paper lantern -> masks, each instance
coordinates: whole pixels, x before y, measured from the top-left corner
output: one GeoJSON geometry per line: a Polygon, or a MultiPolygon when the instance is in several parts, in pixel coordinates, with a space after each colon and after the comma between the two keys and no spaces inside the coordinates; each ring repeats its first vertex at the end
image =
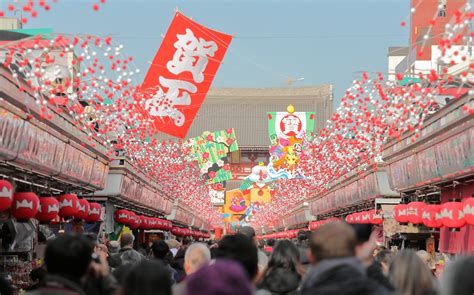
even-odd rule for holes
{"type": "Polygon", "coordinates": [[[70,194],[63,194],[58,197],[59,205],[59,216],[65,218],[72,217],[76,214],[78,213],[78,203],[79,201],[76,195],[70,194]]]}
{"type": "Polygon", "coordinates": [[[353,214],[354,218],[353,216],[354,224],[360,224],[361,222],[361,213],[357,212],[353,214]]]}
{"type": "Polygon", "coordinates": [[[87,218],[85,220],[90,223],[94,223],[99,221],[101,217],[102,212],[102,208],[100,204],[95,202],[91,202],[93,203],[89,203],[89,210],[87,218]]]}
{"type": "Polygon", "coordinates": [[[410,202],[406,207],[406,213],[408,218],[408,222],[414,224],[421,224],[423,223],[422,214],[423,210],[426,205],[424,202],[410,202]]]}
{"type": "Polygon", "coordinates": [[[463,202],[463,208],[464,218],[467,224],[472,225],[474,225],[474,198],[472,197],[468,198],[466,198],[463,202]]]}
{"type": "Polygon", "coordinates": [[[347,215],[345,219],[346,223],[351,224],[355,223],[354,222],[354,215],[352,214],[348,214],[350,215],[347,215]]]}
{"type": "Polygon", "coordinates": [[[114,214],[114,219],[117,223],[121,224],[125,224],[125,225],[129,224],[130,220],[130,213],[128,210],[122,209],[118,209],[120,210],[116,210],[114,214]]]}
{"type": "Polygon", "coordinates": [[[35,193],[31,192],[18,192],[13,195],[13,200],[12,204],[11,211],[12,216],[16,218],[17,220],[22,221],[28,220],[35,217],[38,211],[39,203],[39,198],[35,193]]]}
{"type": "Polygon", "coordinates": [[[85,199],[79,199],[78,202],[77,208],[78,210],[76,214],[74,215],[74,219],[80,220],[84,220],[88,217],[89,213],[90,206],[88,201],[85,199]]]}
{"type": "Polygon", "coordinates": [[[142,223],[140,216],[136,215],[133,212],[133,215],[131,217],[130,228],[134,230],[140,228],[141,226],[141,221],[142,223]]]}
{"type": "Polygon", "coordinates": [[[405,204],[399,204],[395,206],[393,211],[395,220],[400,223],[407,223],[409,222],[407,214],[407,205],[405,204]]]}
{"type": "Polygon", "coordinates": [[[371,215],[370,211],[364,211],[360,213],[361,217],[361,223],[364,224],[369,224],[371,223],[371,219],[372,215],[371,215]]]}
{"type": "Polygon", "coordinates": [[[143,215],[139,216],[141,220],[141,229],[150,229],[149,220],[149,218],[143,215]]]}
{"type": "Polygon", "coordinates": [[[0,182],[0,212],[6,211],[7,210],[11,207],[13,195],[13,186],[9,181],[1,179],[0,182]]]}
{"type": "Polygon", "coordinates": [[[374,225],[379,225],[383,224],[383,212],[381,210],[377,211],[374,209],[372,213],[372,218],[371,223],[374,225]]]}
{"type": "Polygon", "coordinates": [[[447,227],[453,230],[459,229],[464,226],[466,222],[464,218],[463,205],[461,202],[448,202],[441,205],[441,214],[443,226],[447,227]]]}
{"type": "Polygon", "coordinates": [[[442,227],[443,223],[442,224],[441,207],[440,205],[427,205],[423,208],[422,217],[423,223],[426,227],[431,228],[438,228],[442,227]]]}
{"type": "Polygon", "coordinates": [[[57,199],[53,197],[40,197],[39,202],[38,211],[35,217],[37,220],[43,223],[46,223],[51,221],[57,217],[59,212],[59,203],[57,199]]]}

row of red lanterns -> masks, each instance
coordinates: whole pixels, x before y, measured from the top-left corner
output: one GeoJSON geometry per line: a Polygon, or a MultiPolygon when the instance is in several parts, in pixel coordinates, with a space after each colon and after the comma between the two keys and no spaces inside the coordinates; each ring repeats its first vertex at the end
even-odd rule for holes
{"type": "Polygon", "coordinates": [[[313,221],[309,224],[310,230],[315,230],[322,226],[323,225],[330,222],[335,221],[341,221],[337,218],[334,217],[323,220],[313,221]]]}
{"type": "Polygon", "coordinates": [[[58,217],[79,219],[88,222],[99,222],[102,209],[100,204],[96,203],[90,203],[84,199],[78,199],[77,195],[69,194],[60,195],[57,199],[51,196],[39,198],[34,192],[14,192],[12,184],[5,180],[0,180],[0,212],[10,210],[13,217],[21,221],[29,220],[34,218],[41,222],[50,222],[58,217]]]}
{"type": "Polygon", "coordinates": [[[406,204],[399,204],[394,207],[394,217],[397,222],[402,223],[423,224],[427,227],[432,228],[438,228],[445,227],[453,229],[461,228],[467,224],[470,225],[474,225],[474,198],[468,198],[461,202],[447,202],[440,205],[428,204],[421,202],[413,202],[406,204]]]}
{"type": "Polygon", "coordinates": [[[174,227],[171,229],[171,233],[176,236],[191,236],[195,238],[210,238],[210,234],[208,233],[203,232],[195,230],[188,229],[186,228],[174,227]]]}
{"type": "Polygon", "coordinates": [[[383,223],[382,211],[377,211],[374,209],[371,210],[353,213],[346,216],[345,221],[350,224],[368,224],[379,225],[383,223]]]}
{"type": "Polygon", "coordinates": [[[162,219],[153,217],[149,217],[142,215],[137,215],[133,212],[128,210],[123,209],[115,210],[114,218],[117,223],[124,224],[128,226],[132,229],[151,229],[172,230],[172,222],[167,220],[162,219]]]}
{"type": "Polygon", "coordinates": [[[293,230],[289,230],[275,233],[258,236],[258,239],[289,239],[296,238],[299,230],[297,229],[293,230]]]}

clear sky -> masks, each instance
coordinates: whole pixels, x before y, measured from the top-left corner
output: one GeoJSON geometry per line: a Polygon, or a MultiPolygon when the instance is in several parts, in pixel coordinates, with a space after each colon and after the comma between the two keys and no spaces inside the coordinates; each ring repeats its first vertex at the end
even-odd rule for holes
{"type": "MultiPolygon", "coordinates": [[[[408,27],[401,27],[400,22],[409,20],[409,0],[255,0],[251,1],[233,0],[193,0],[183,1],[141,0],[108,0],[97,13],[92,10],[92,4],[100,1],[80,0],[60,0],[49,12],[41,12],[37,19],[32,19],[24,28],[51,27],[57,32],[94,34],[102,36],[110,35],[125,46],[124,53],[134,57],[139,68],[145,73],[158,48],[172,18],[176,7],[186,15],[206,26],[227,33],[234,34],[235,38],[213,83],[213,87],[288,87],[286,82],[289,77],[305,79],[292,84],[297,87],[324,83],[334,83],[337,102],[353,79],[359,77],[361,71],[376,72],[387,72],[387,51],[389,46],[406,45],[408,41],[408,27]]],[[[5,11],[5,6],[14,0],[0,0],[0,5],[5,11]]]]}

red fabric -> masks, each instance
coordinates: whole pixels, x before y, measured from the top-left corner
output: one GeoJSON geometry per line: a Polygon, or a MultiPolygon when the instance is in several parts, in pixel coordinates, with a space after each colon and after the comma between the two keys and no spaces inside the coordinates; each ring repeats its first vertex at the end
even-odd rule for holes
{"type": "MultiPolygon", "coordinates": [[[[448,228],[444,227],[440,229],[440,236],[439,251],[444,253],[459,254],[470,254],[474,252],[474,226],[470,225],[466,225],[461,228],[459,232],[450,232],[448,228]]],[[[461,194],[460,194],[463,199],[470,197],[474,192],[474,184],[464,185],[459,187],[460,191],[461,189],[461,194]]],[[[452,188],[445,191],[442,191],[441,196],[442,203],[448,202],[453,196],[452,188]]]]}
{"type": "MultiPolygon", "coordinates": [[[[184,138],[206,96],[214,77],[232,39],[232,36],[208,29],[177,12],[146,76],[141,89],[146,102],[141,102],[137,108],[140,113],[146,118],[152,118],[154,130],[163,132],[179,138],[184,138]]],[[[141,96],[136,98],[141,101],[141,96]]]]}

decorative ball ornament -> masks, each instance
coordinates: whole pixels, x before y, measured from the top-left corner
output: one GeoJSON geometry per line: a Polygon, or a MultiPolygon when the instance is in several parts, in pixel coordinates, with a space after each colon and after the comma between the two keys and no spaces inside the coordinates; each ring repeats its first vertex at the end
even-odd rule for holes
{"type": "Polygon", "coordinates": [[[424,202],[411,202],[406,206],[406,210],[408,218],[408,222],[414,224],[422,224],[423,222],[422,214],[423,210],[426,205],[424,202]]]}
{"type": "Polygon", "coordinates": [[[19,221],[25,221],[31,219],[35,217],[38,211],[39,203],[39,198],[35,193],[31,192],[18,192],[13,195],[13,200],[11,209],[11,213],[13,217],[14,217],[19,221]]]}
{"type": "Polygon", "coordinates": [[[14,189],[13,191],[13,186],[10,182],[6,180],[0,179],[0,212],[1,212],[8,210],[11,206],[13,197],[14,189]]]}
{"type": "Polygon", "coordinates": [[[462,227],[466,224],[466,220],[464,218],[463,204],[460,202],[448,202],[441,205],[441,214],[443,226],[447,227],[454,231],[462,227]]]}
{"type": "Polygon", "coordinates": [[[443,226],[441,212],[441,207],[442,206],[438,205],[428,204],[430,205],[426,205],[423,209],[422,216],[423,223],[426,227],[434,229],[439,228],[443,226]]]}
{"type": "Polygon", "coordinates": [[[63,218],[75,217],[73,216],[78,213],[78,207],[79,201],[76,195],[72,194],[63,194],[58,197],[59,207],[59,211],[58,215],[63,218]]]}
{"type": "Polygon", "coordinates": [[[114,219],[117,223],[126,225],[129,224],[130,220],[130,213],[128,210],[122,209],[118,209],[120,210],[116,210],[114,214],[114,219]]]}
{"type": "Polygon", "coordinates": [[[85,218],[86,222],[93,223],[100,221],[101,216],[102,212],[102,207],[99,203],[93,202],[91,203],[89,203],[89,210],[87,218],[85,218]]]}
{"type": "Polygon", "coordinates": [[[472,225],[474,225],[474,197],[469,197],[471,198],[466,198],[463,202],[463,208],[464,218],[467,224],[472,225]]]}
{"type": "Polygon", "coordinates": [[[57,199],[53,197],[49,196],[51,197],[43,197],[39,198],[39,202],[38,211],[35,217],[36,219],[42,223],[46,223],[51,221],[53,220],[58,216],[59,212],[59,203],[57,199]]]}
{"type": "Polygon", "coordinates": [[[85,199],[79,199],[78,202],[77,208],[78,210],[76,214],[74,215],[74,219],[80,220],[84,220],[88,218],[90,207],[89,202],[85,199]]]}
{"type": "Polygon", "coordinates": [[[409,222],[409,219],[407,213],[407,205],[405,204],[399,204],[395,206],[393,210],[395,220],[400,223],[405,224],[409,222]]]}

